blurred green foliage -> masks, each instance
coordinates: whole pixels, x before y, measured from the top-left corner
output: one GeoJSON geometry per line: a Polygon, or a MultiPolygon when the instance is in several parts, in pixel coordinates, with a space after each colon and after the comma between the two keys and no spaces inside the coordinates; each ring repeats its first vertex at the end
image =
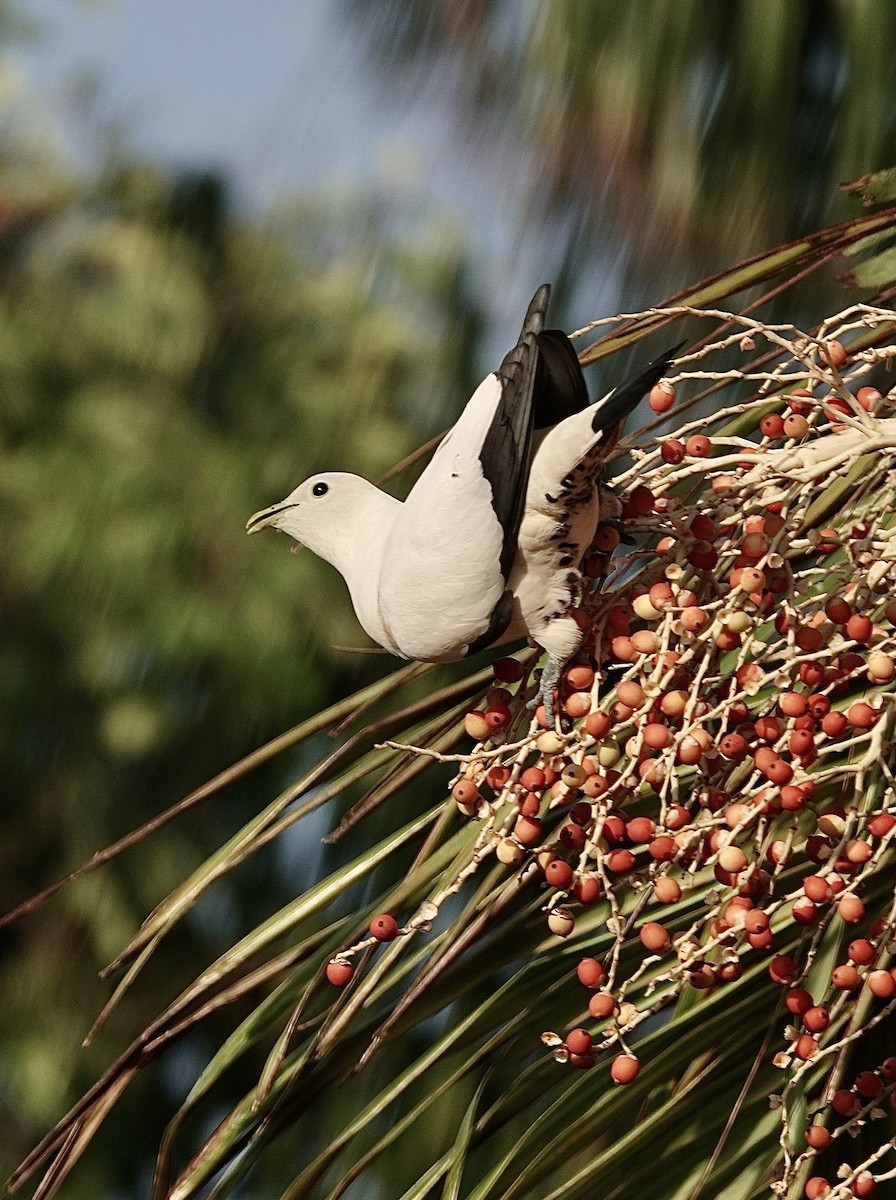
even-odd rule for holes
{"type": "Polygon", "coordinates": [[[367,33],[372,50],[399,89],[416,78],[410,66],[442,61],[452,67],[437,78],[453,81],[453,103],[476,130],[488,130],[523,149],[530,163],[529,217],[562,219],[570,280],[580,282],[591,254],[603,259],[624,239],[635,248],[622,262],[630,301],[633,286],[652,298],[747,255],[850,215],[850,202],[837,199],[837,184],[891,163],[896,123],[896,77],[890,65],[890,48],[896,39],[896,7],[888,0],[821,0],[769,3],[765,0],[629,0],[540,0],[524,5],[504,0],[342,0],[343,8],[367,33]]]}
{"type": "MultiPolygon", "coordinates": [[[[478,323],[467,300],[463,246],[426,228],[393,245],[377,199],[340,195],[294,203],[261,223],[236,214],[223,180],[205,173],[173,175],[150,163],[117,159],[92,177],[76,178],[16,140],[0,150],[0,612],[3,631],[0,742],[0,873],[4,911],[266,739],[387,666],[387,660],[330,649],[367,644],[338,578],[311,554],[288,555],[287,542],[245,537],[248,514],[278,499],[308,474],[329,464],[375,476],[447,422],[469,376],[478,323]]],[[[0,1028],[8,1069],[0,1097],[9,1166],[108,1058],[108,1046],[85,1055],[78,1047],[107,991],[86,983],[123,943],[154,903],[256,803],[249,788],[171,830],[129,859],[61,894],[52,906],[8,931],[0,971],[0,1028]]],[[[228,902],[247,915],[263,903],[251,889],[219,900],[224,909],[191,926],[165,959],[166,991],[216,936],[228,902]]],[[[293,889],[263,866],[264,908],[293,889]]]]}

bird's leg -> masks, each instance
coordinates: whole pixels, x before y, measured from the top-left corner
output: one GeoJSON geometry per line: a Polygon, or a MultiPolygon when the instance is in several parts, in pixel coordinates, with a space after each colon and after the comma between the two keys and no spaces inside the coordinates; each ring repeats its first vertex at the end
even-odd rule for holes
{"type": "Polygon", "coordinates": [[[533,710],[543,703],[546,719],[549,727],[553,727],[555,723],[554,704],[554,693],[560,678],[565,662],[551,657],[542,672],[537,693],[529,703],[528,707],[533,710]]]}

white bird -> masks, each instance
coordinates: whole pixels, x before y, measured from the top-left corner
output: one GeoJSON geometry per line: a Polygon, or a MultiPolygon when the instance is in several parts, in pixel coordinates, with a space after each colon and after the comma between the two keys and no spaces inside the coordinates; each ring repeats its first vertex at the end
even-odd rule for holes
{"type": "Polygon", "coordinates": [[[286,533],[337,568],[346,580],[358,621],[373,640],[397,657],[430,662],[455,661],[488,647],[528,637],[549,655],[537,697],[553,722],[553,693],[562,671],[581,646],[583,634],[570,612],[581,591],[580,563],[600,520],[599,476],[618,425],[668,368],[674,349],[592,405],[573,345],[563,332],[542,328],[551,288],[544,284],[532,298],[517,345],[478,387],[403,503],[361,477],[345,473],[320,473],[306,480],[282,501],[251,516],[246,527],[251,534],[269,525],[286,533]]]}

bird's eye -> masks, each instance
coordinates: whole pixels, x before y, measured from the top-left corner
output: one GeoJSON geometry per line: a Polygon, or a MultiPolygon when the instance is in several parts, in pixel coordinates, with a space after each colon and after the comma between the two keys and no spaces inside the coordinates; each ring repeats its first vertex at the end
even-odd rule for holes
{"type": "Polygon", "coordinates": [[[312,493],[316,498],[324,495],[329,491],[329,486],[324,482],[318,482],[313,485],[312,493]]]}

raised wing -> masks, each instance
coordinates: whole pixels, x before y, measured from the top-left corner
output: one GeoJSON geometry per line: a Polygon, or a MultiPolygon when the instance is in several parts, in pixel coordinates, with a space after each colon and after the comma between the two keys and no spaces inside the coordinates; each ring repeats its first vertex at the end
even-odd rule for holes
{"type": "Polygon", "coordinates": [[[537,339],[542,330],[550,289],[543,284],[530,303],[518,341],[497,370],[479,386],[410,493],[390,535],[385,564],[389,577],[379,580],[384,619],[395,640],[409,657],[428,659],[460,657],[495,641],[506,629],[511,617],[511,599],[504,589],[516,554],[531,455],[534,399],[539,352],[537,339]]]}

